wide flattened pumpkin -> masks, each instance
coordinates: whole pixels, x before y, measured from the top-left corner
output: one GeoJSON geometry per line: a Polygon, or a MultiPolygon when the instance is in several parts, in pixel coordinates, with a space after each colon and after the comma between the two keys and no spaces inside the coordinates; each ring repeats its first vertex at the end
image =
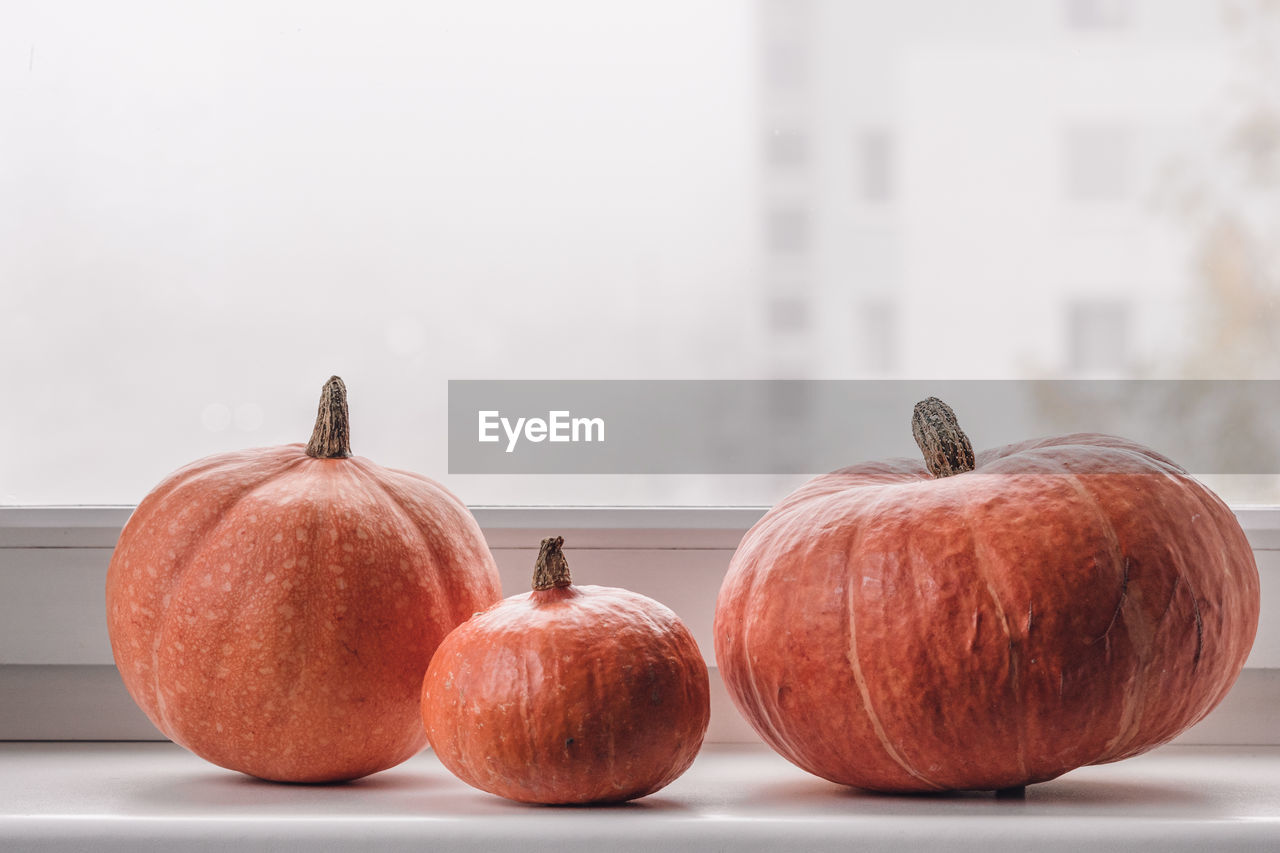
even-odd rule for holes
{"type": "Polygon", "coordinates": [[[297,782],[324,782],[356,778],[393,766],[425,746],[419,707],[420,682],[436,646],[455,625],[501,597],[497,571],[478,526],[464,505],[434,481],[350,455],[345,388],[336,376],[326,385],[312,442],[210,456],[176,471],[144,498],[122,532],[109,567],[106,586],[107,620],[115,661],[129,693],[166,736],[213,763],[266,779],[297,782]]]}
{"type": "Polygon", "coordinates": [[[1080,766],[1119,760],[1168,741],[1213,710],[1234,683],[1252,646],[1259,613],[1259,580],[1253,554],[1234,515],[1215,495],[1169,459],[1123,438],[1081,434],[1029,441],[974,454],[949,407],[932,397],[918,405],[913,428],[929,465],[906,459],[859,465],[813,479],[768,512],[741,541],[720,592],[715,620],[716,658],[733,701],[763,739],[797,766],[838,783],[889,792],[1011,788],[1045,780],[1080,766]]]}

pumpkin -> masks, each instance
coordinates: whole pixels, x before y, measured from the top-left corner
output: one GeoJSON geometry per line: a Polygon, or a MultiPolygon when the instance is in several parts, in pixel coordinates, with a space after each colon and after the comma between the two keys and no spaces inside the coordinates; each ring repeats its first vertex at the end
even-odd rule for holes
{"type": "Polygon", "coordinates": [[[271,781],[320,782],[352,779],[394,766],[425,746],[418,705],[421,680],[435,647],[456,624],[501,597],[498,573],[478,526],[464,505],[435,482],[419,475],[385,468],[350,453],[345,385],[335,376],[325,385],[312,442],[218,454],[175,471],[142,500],[121,533],[106,580],[107,621],[115,661],[128,691],[151,720],[168,738],[216,764],[271,781]]]}
{"type": "Polygon", "coordinates": [[[1014,789],[1087,765],[1120,760],[1166,742],[1205,716],[1228,692],[1248,656],[1259,616],[1259,578],[1251,550],[1233,513],[1217,497],[1170,460],[1129,440],[1086,433],[1029,441],[975,454],[949,406],[932,397],[916,406],[912,429],[928,463],[903,459],[859,465],[817,477],[773,507],[741,540],[719,593],[714,624],[716,659],[733,702],[766,743],[797,766],[836,783],[889,792],[1014,789]]]}
{"type": "Polygon", "coordinates": [[[442,763],[460,779],[481,790],[524,803],[563,804],[623,801],[645,796],[667,785],[691,766],[710,720],[707,666],[690,632],[672,611],[652,599],[624,589],[573,585],[560,537],[543,539],[535,567],[533,591],[508,598],[469,620],[447,636],[431,662],[422,684],[422,715],[430,743],[442,763]]]}

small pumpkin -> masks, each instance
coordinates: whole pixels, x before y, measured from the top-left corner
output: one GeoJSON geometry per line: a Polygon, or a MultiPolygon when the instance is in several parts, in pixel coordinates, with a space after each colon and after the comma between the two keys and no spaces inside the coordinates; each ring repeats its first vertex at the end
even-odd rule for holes
{"type": "Polygon", "coordinates": [[[912,429],[928,463],[903,459],[859,465],[815,478],[769,511],[741,540],[719,594],[714,626],[717,661],[733,702],[767,743],[797,766],[838,783],[889,792],[1014,788],[1053,778],[1076,767],[1119,760],[1166,742],[1208,714],[1228,692],[1250,651],[1259,615],[1259,579],[1252,551],[1234,515],[1211,491],[1162,455],[1125,439],[1085,433],[1023,442],[975,454],[949,406],[932,397],[916,406],[912,429]]]}
{"type": "Polygon", "coordinates": [[[418,706],[421,678],[438,643],[456,624],[501,597],[497,571],[477,524],[463,504],[435,482],[419,475],[385,468],[350,453],[346,386],[335,376],[325,386],[311,442],[218,454],[179,469],[144,498],[123,529],[109,566],[106,584],[107,621],[115,661],[130,695],[167,737],[215,764],[266,779],[295,782],[350,780],[393,766],[418,752],[425,744],[418,706]]]}
{"type": "Polygon", "coordinates": [[[688,769],[702,744],[709,718],[709,688],[706,664],[690,632],[672,611],[652,599],[624,589],[573,585],[560,537],[542,539],[531,592],[510,597],[459,626],[442,642],[422,682],[422,715],[431,745],[445,767],[473,787],[516,801],[549,804],[620,802],[654,793],[688,769]]]}

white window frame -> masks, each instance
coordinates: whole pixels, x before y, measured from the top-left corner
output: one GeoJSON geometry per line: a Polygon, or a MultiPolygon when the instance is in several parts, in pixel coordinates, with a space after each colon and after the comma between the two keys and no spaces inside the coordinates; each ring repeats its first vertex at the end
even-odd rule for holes
{"type": "MultiPolygon", "coordinates": [[[[125,694],[106,645],[103,593],[106,565],[120,531],[133,509],[123,506],[0,507],[0,695],[0,740],[101,740],[161,738],[125,694]]],[[[743,534],[766,512],[765,507],[480,506],[471,508],[499,565],[505,596],[525,587],[541,536],[562,534],[579,583],[627,586],[664,601],[688,622],[712,670],[713,698],[709,742],[755,742],[757,738],[730,703],[716,671],[710,631],[715,598],[728,563],[743,534]]],[[[1274,724],[1274,697],[1280,693],[1280,506],[1233,507],[1253,549],[1262,575],[1263,617],[1254,651],[1236,687],[1217,711],[1182,737],[1179,742],[1206,744],[1280,744],[1280,732],[1274,724]]]]}

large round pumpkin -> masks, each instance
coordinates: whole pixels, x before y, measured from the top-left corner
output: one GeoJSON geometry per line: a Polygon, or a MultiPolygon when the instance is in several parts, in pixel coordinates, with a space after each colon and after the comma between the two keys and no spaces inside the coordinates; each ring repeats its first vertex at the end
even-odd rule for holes
{"type": "Polygon", "coordinates": [[[116,664],[131,695],[162,733],[209,761],[265,779],[305,782],[351,779],[391,767],[425,746],[418,705],[421,680],[436,646],[455,625],[501,597],[497,571],[477,525],[467,509],[441,486],[420,475],[382,468],[349,452],[345,388],[336,376],[326,386],[312,442],[214,455],[176,471],[143,499],[122,532],[109,567],[106,588],[108,626],[116,664]]]}
{"type": "Polygon", "coordinates": [[[1259,579],[1252,552],[1233,513],[1209,490],[1163,456],[1125,439],[1087,433],[1030,441],[974,454],[949,407],[932,397],[917,406],[914,429],[929,466],[907,459],[859,465],[813,479],[767,513],[741,541],[720,592],[715,620],[716,659],[732,699],[763,740],[796,765],[838,783],[885,791],[1009,788],[1047,780],[1079,766],[1123,759],[1166,742],[1205,716],[1228,692],[1250,652],[1259,613],[1259,579]]]}
{"type": "Polygon", "coordinates": [[[690,632],[672,611],[648,597],[619,588],[574,585],[561,549],[562,537],[543,539],[531,592],[510,597],[459,626],[443,641],[422,682],[422,714],[432,748],[445,766],[465,782],[490,793],[523,802],[558,804],[625,801],[650,794],[674,780],[689,767],[699,750],[710,718],[707,667],[690,632]]]}

